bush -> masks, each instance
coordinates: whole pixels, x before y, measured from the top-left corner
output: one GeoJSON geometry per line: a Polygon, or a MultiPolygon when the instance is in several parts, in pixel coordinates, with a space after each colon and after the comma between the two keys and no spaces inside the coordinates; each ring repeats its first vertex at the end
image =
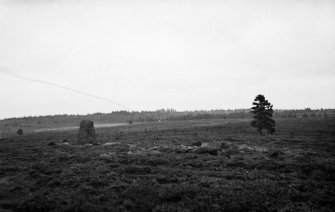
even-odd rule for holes
{"type": "Polygon", "coordinates": [[[16,133],[19,135],[22,135],[23,134],[23,130],[22,129],[18,129],[16,133]]]}

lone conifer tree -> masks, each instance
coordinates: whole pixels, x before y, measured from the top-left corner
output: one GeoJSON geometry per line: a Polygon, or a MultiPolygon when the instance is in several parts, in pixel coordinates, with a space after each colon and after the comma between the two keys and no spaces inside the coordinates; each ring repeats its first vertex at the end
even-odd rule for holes
{"type": "Polygon", "coordinates": [[[257,130],[261,135],[263,129],[266,129],[268,133],[273,134],[275,131],[275,121],[272,119],[273,109],[272,110],[273,105],[266,100],[264,96],[260,94],[261,95],[256,96],[256,97],[253,103],[254,106],[252,107],[250,113],[254,114],[253,119],[251,122],[251,126],[257,128],[257,130]]]}

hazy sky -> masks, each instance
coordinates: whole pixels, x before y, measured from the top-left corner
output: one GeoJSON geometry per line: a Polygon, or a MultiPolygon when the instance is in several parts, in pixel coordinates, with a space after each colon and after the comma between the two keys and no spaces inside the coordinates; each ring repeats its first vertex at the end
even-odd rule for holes
{"type": "MultiPolygon", "coordinates": [[[[58,0],[0,0],[0,67],[22,76],[50,82],[112,100],[135,110],[154,110],[162,108],[174,108],[178,110],[244,108],[249,108],[255,96],[261,93],[277,108],[335,108],[335,1],[280,0],[248,1],[162,0],[140,1],[124,0],[120,1],[58,0]]],[[[0,118],[19,116],[57,114],[83,114],[97,112],[107,112],[124,109],[114,104],[41,83],[26,81],[10,75],[0,72],[0,118]]]]}

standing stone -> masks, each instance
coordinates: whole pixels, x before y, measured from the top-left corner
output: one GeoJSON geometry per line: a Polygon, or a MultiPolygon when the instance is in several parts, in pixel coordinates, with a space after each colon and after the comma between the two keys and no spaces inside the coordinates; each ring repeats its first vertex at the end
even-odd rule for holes
{"type": "Polygon", "coordinates": [[[80,127],[78,135],[78,144],[86,144],[90,143],[95,144],[95,132],[94,125],[93,121],[87,120],[82,120],[80,124],[80,127]]]}

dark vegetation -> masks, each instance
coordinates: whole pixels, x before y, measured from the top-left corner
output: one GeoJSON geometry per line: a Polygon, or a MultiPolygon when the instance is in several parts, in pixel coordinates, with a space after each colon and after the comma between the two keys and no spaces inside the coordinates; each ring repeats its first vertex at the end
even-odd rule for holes
{"type": "Polygon", "coordinates": [[[15,132],[19,135],[22,135],[23,134],[23,130],[21,129],[19,129],[15,132]]]}
{"type": "Polygon", "coordinates": [[[7,211],[181,211],[334,211],[335,205],[335,118],[325,119],[298,118],[292,119],[276,119],[276,133],[270,136],[266,135],[260,136],[250,125],[248,119],[223,119],[155,122],[129,125],[120,127],[96,129],[96,138],[99,145],[74,145],[78,131],[27,133],[21,136],[15,135],[0,140],[0,211],[7,211]]]}

